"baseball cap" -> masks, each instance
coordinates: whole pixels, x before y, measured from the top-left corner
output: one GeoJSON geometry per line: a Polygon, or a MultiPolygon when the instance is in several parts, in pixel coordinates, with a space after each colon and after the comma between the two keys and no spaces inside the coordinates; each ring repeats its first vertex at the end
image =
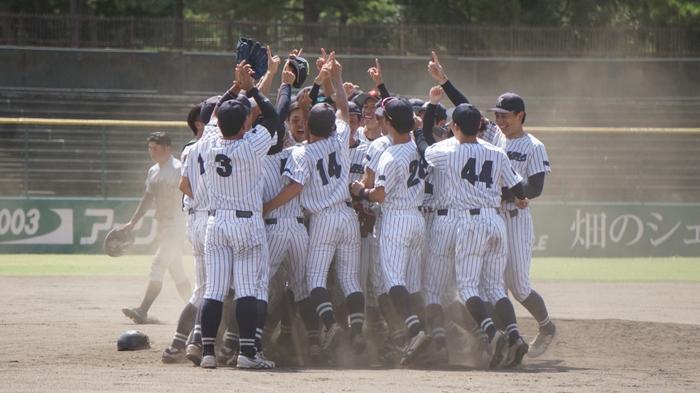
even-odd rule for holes
{"type": "Polygon", "coordinates": [[[224,136],[232,136],[237,134],[241,129],[248,115],[248,111],[243,103],[237,99],[226,101],[220,105],[217,116],[218,118],[218,125],[221,131],[224,136]]]}
{"type": "Polygon", "coordinates": [[[205,125],[209,123],[212,114],[216,105],[221,97],[222,96],[213,96],[208,98],[200,104],[201,109],[200,112],[200,117],[202,121],[205,125]]]}
{"type": "Polygon", "coordinates": [[[399,133],[408,133],[413,129],[415,125],[413,108],[408,100],[395,98],[396,97],[389,97],[381,101],[384,111],[384,115],[399,133]]]}
{"type": "MultiPolygon", "coordinates": [[[[438,121],[445,120],[448,118],[447,109],[440,103],[438,103],[435,112],[435,120],[438,121]]],[[[422,107],[421,110],[427,110],[427,108],[429,104],[429,102],[425,102],[422,107]]]]}
{"type": "Polygon", "coordinates": [[[507,92],[499,96],[495,107],[489,109],[489,111],[502,113],[515,112],[525,112],[525,106],[524,101],[518,94],[511,92],[507,92]]]}
{"type": "Polygon", "coordinates": [[[482,117],[480,111],[473,105],[464,103],[457,106],[454,110],[452,116],[453,122],[458,125],[462,132],[467,135],[476,135],[478,132],[482,117]]]}
{"type": "Polygon", "coordinates": [[[308,117],[308,128],[310,133],[314,135],[324,137],[329,135],[334,128],[336,119],[335,112],[332,106],[326,103],[318,103],[313,106],[309,112],[308,117]]]}
{"type": "Polygon", "coordinates": [[[428,109],[427,108],[426,102],[420,99],[416,98],[410,98],[409,101],[413,109],[414,113],[418,113],[422,110],[428,109]]]}
{"type": "Polygon", "coordinates": [[[348,106],[349,114],[352,115],[356,115],[361,117],[362,115],[362,111],[360,107],[358,105],[351,101],[348,102],[348,106]]]}
{"type": "Polygon", "coordinates": [[[361,107],[365,104],[367,100],[371,98],[379,101],[381,99],[381,95],[378,90],[374,89],[373,89],[368,92],[361,92],[355,96],[353,100],[357,105],[361,107]]]}
{"type": "Polygon", "coordinates": [[[378,108],[375,108],[375,117],[381,117],[383,118],[385,116],[384,109],[380,107],[376,107],[378,108]]]}

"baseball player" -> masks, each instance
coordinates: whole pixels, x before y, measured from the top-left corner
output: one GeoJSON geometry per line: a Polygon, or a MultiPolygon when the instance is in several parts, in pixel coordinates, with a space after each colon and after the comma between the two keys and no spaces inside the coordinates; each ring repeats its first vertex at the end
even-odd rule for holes
{"type": "MultiPolygon", "coordinates": [[[[186,354],[186,344],[188,336],[196,323],[197,310],[199,309],[204,288],[204,238],[207,216],[207,195],[203,187],[198,187],[198,181],[201,177],[197,160],[200,156],[197,141],[202,137],[206,122],[210,119],[201,119],[202,107],[214,106],[211,99],[201,103],[189,111],[187,122],[195,138],[184,147],[181,154],[182,170],[181,174],[180,185],[187,184],[187,188],[179,187],[183,194],[183,210],[187,213],[186,234],[191,244],[194,258],[195,282],[194,288],[189,301],[183,309],[178,320],[177,328],[170,346],[163,351],[162,358],[163,363],[178,363],[183,360],[186,354]],[[192,158],[188,155],[193,152],[192,158]]],[[[198,327],[199,340],[201,344],[201,327],[198,327]]],[[[197,359],[201,359],[201,355],[189,354],[197,359]]],[[[196,347],[201,353],[201,345],[196,347]]],[[[210,114],[209,110],[205,110],[205,114],[210,114]]],[[[217,101],[219,97],[214,97],[217,101]]]]}
{"type": "Polygon", "coordinates": [[[504,150],[479,140],[476,136],[481,125],[481,113],[471,104],[461,104],[454,109],[452,129],[458,144],[443,145],[427,151],[425,159],[435,171],[442,172],[455,193],[446,214],[456,215],[457,223],[456,237],[465,241],[457,241],[455,251],[457,284],[460,295],[470,313],[488,337],[491,367],[499,366],[506,356],[510,361],[509,366],[517,365],[529,348],[519,333],[513,307],[505,292],[503,282],[507,251],[505,224],[498,212],[501,196],[501,187],[509,188],[518,200],[518,207],[523,207],[527,203],[520,177],[513,169],[504,150]],[[484,304],[484,300],[495,304],[494,312],[505,327],[506,334],[497,329],[484,304]]]}
{"type": "Polygon", "coordinates": [[[268,126],[258,125],[251,129],[247,107],[237,99],[226,101],[219,106],[216,116],[222,136],[213,140],[208,151],[203,156],[204,176],[209,195],[210,210],[205,239],[206,288],[202,309],[202,331],[203,353],[201,368],[215,368],[217,363],[214,348],[217,331],[221,317],[224,298],[232,284],[236,292],[236,315],[240,333],[240,348],[236,367],[249,369],[274,368],[274,363],[267,360],[257,351],[255,344],[256,326],[258,322],[258,298],[263,297],[266,301],[267,283],[262,276],[269,257],[262,218],[262,202],[261,189],[258,184],[260,173],[259,161],[266,155],[279,136],[276,125],[277,115],[267,100],[253,85],[251,66],[241,63],[236,68],[236,79],[248,96],[254,98],[268,126]]]}
{"type": "MultiPolygon", "coordinates": [[[[544,300],[531,286],[529,276],[534,235],[534,229],[529,208],[519,210],[515,205],[513,195],[504,189],[502,212],[506,225],[508,240],[508,260],[505,272],[505,284],[516,299],[526,308],[539,324],[539,331],[535,339],[530,345],[528,356],[535,357],[542,355],[556,336],[555,324],[550,320],[544,300]]],[[[495,112],[497,125],[507,138],[505,149],[513,167],[518,173],[527,178],[524,188],[525,194],[529,200],[538,197],[543,189],[545,175],[551,171],[548,157],[544,145],[531,134],[524,131],[523,126],[526,117],[524,101],[518,94],[508,92],[500,96],[495,107],[489,110],[495,112]]]]}
{"type": "Polygon", "coordinates": [[[144,215],[151,205],[155,203],[155,216],[157,227],[157,239],[159,246],[151,266],[148,285],[140,306],[133,308],[124,308],[121,312],[138,324],[147,323],[147,317],[148,311],[162,289],[162,282],[165,272],[169,272],[182,299],[187,300],[191,293],[191,287],[182,267],[182,250],[184,219],[181,208],[182,195],[178,189],[181,167],[181,162],[171,155],[171,139],[165,132],[154,132],[147,138],[149,155],[155,164],[149,169],[145,185],[146,190],[136,210],[130,220],[122,227],[127,230],[131,230],[144,215]]]}
{"type": "Polygon", "coordinates": [[[314,82],[320,85],[326,79],[331,79],[336,94],[337,118],[332,107],[325,103],[315,104],[310,111],[308,118],[309,140],[307,144],[295,147],[283,173],[290,181],[277,196],[265,205],[265,213],[272,212],[298,195],[300,204],[310,213],[309,240],[309,251],[307,267],[307,278],[312,300],[326,329],[326,335],[321,349],[331,351],[337,343],[340,330],[332,307],[330,293],[326,287],[327,277],[334,255],[336,259],[335,266],[340,286],[345,295],[349,313],[352,343],[356,352],[362,351],[365,345],[362,330],[364,319],[364,298],[359,281],[359,223],[350,205],[350,196],[348,188],[349,144],[350,133],[347,101],[343,87],[340,64],[335,59],[335,54],[331,53],[314,82]]]}
{"type": "Polygon", "coordinates": [[[429,341],[415,310],[411,303],[410,294],[420,291],[422,269],[420,269],[422,254],[415,251],[422,249],[425,226],[424,219],[418,209],[422,202],[424,187],[424,182],[420,175],[420,158],[415,144],[411,138],[411,132],[415,126],[413,109],[407,101],[391,97],[383,100],[382,104],[388,123],[389,135],[394,143],[384,151],[379,160],[374,187],[370,188],[359,182],[353,183],[352,188],[353,195],[369,201],[382,203],[382,216],[380,243],[380,261],[386,288],[394,306],[404,319],[408,340],[401,363],[406,364],[425,348],[429,341]]]}

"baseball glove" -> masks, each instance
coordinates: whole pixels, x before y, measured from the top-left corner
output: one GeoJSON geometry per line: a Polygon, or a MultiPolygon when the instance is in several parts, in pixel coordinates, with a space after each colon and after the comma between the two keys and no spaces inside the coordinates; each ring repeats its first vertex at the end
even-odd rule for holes
{"type": "Polygon", "coordinates": [[[305,80],[308,75],[309,63],[305,58],[298,56],[289,56],[289,62],[292,68],[292,71],[295,75],[295,80],[292,87],[299,88],[303,85],[305,80]]]}
{"type": "Polygon", "coordinates": [[[104,249],[107,254],[112,257],[118,257],[124,254],[129,247],[134,244],[135,238],[131,230],[127,230],[119,228],[113,228],[107,235],[104,240],[104,249]]]}
{"type": "Polygon", "coordinates": [[[261,46],[260,43],[247,38],[242,37],[238,41],[236,49],[236,64],[240,64],[241,61],[246,60],[246,63],[251,65],[254,71],[254,79],[259,79],[266,73],[268,68],[267,57],[267,49],[261,46]]]}

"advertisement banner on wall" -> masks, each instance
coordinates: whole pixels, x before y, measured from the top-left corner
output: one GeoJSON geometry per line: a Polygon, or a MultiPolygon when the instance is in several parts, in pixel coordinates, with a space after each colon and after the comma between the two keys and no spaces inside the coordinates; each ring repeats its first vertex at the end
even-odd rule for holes
{"type": "MultiPolygon", "coordinates": [[[[700,204],[557,203],[553,202],[537,202],[531,207],[535,229],[533,255],[543,257],[637,257],[700,256],[700,204]]],[[[0,253],[102,253],[103,239],[109,230],[128,221],[138,203],[138,199],[67,199],[51,198],[23,199],[0,199],[0,253]]],[[[155,250],[156,224],[151,210],[136,226],[134,232],[136,241],[130,252],[135,253],[150,253],[155,250]]]]}

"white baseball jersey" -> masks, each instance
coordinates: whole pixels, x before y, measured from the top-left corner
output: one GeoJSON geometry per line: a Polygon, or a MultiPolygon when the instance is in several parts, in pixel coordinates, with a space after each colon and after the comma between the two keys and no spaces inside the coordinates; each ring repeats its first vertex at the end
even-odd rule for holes
{"type": "Polygon", "coordinates": [[[426,161],[437,171],[445,173],[445,179],[453,188],[456,196],[452,202],[451,208],[462,210],[490,207],[496,208],[500,206],[501,194],[501,187],[511,188],[523,179],[514,171],[507,156],[503,150],[478,139],[476,143],[465,143],[454,145],[436,145],[435,149],[427,151],[425,155],[426,161]]]}
{"type": "MultiPolygon", "coordinates": [[[[265,219],[270,261],[269,277],[274,277],[286,259],[288,266],[287,270],[291,289],[295,295],[295,300],[299,301],[308,296],[305,273],[305,265],[307,257],[309,241],[307,230],[303,223],[303,213],[298,196],[268,214],[265,219]]],[[[276,154],[265,156],[263,160],[262,181],[262,192],[263,202],[268,202],[278,194],[290,180],[282,174],[292,153],[292,148],[287,148],[276,154]]],[[[279,282],[270,281],[270,294],[274,293],[280,288],[271,288],[279,282]]]]}
{"type": "Polygon", "coordinates": [[[349,184],[355,181],[359,181],[363,177],[364,171],[364,167],[365,157],[369,148],[369,143],[357,139],[355,145],[350,147],[349,154],[350,159],[349,174],[349,184]]]}
{"type": "Polygon", "coordinates": [[[205,172],[204,176],[213,215],[208,220],[205,240],[206,282],[205,298],[222,301],[231,286],[233,280],[237,298],[250,296],[267,300],[268,278],[265,274],[268,270],[267,264],[263,262],[269,260],[266,236],[261,214],[262,208],[262,197],[259,182],[261,171],[260,161],[268,152],[274,141],[267,129],[259,125],[244,134],[242,139],[228,140],[219,137],[212,140],[209,149],[203,156],[205,172]]]}
{"type": "MultiPolygon", "coordinates": [[[[181,171],[181,175],[184,171],[184,169],[186,162],[187,157],[192,147],[196,144],[196,140],[186,145],[181,152],[180,159],[182,166],[181,171]]],[[[191,198],[187,195],[183,195],[182,200],[182,206],[184,211],[186,211],[190,208],[191,198]]]]}
{"type": "Polygon", "coordinates": [[[410,293],[420,292],[422,271],[421,264],[423,240],[425,229],[424,216],[416,209],[421,205],[424,191],[424,182],[420,175],[420,156],[414,142],[410,142],[389,146],[381,156],[375,180],[375,187],[383,187],[386,194],[382,207],[383,216],[381,225],[380,246],[381,263],[386,283],[386,291],[395,286],[405,286],[410,293]]]}
{"type": "Polygon", "coordinates": [[[369,168],[376,174],[378,167],[380,158],[382,154],[387,148],[393,144],[392,138],[388,135],[384,135],[372,141],[368,148],[364,163],[365,167],[369,168]]]}
{"type": "MultiPolygon", "coordinates": [[[[506,286],[517,300],[522,302],[531,294],[530,272],[532,249],[534,238],[534,231],[530,209],[518,209],[513,202],[504,202],[503,216],[505,221],[508,240],[508,250],[507,263],[505,271],[505,282],[506,286]]],[[[527,133],[517,138],[507,140],[506,147],[507,154],[515,170],[524,177],[529,177],[538,173],[548,174],[551,170],[545,147],[539,140],[530,134],[527,133]]]]}
{"type": "Polygon", "coordinates": [[[328,274],[334,255],[337,261],[336,270],[340,286],[346,296],[355,292],[361,292],[359,277],[359,224],[354,210],[348,206],[350,198],[348,183],[350,162],[348,138],[350,137],[350,128],[344,120],[336,119],[336,131],[327,138],[311,143],[294,147],[292,154],[286,166],[284,176],[304,186],[299,198],[302,206],[311,213],[309,229],[309,251],[307,269],[307,280],[309,289],[325,287],[328,274]]]}
{"type": "Polygon", "coordinates": [[[351,200],[348,185],[349,169],[350,164],[348,139],[350,135],[349,125],[341,119],[336,119],[336,132],[327,138],[315,142],[294,147],[292,154],[285,168],[285,176],[304,186],[300,196],[300,204],[311,213],[317,213],[324,209],[351,200]]]}
{"type": "Polygon", "coordinates": [[[495,122],[489,120],[486,124],[486,128],[482,136],[483,139],[488,142],[497,147],[505,149],[506,145],[506,138],[498,126],[495,122]]]}

